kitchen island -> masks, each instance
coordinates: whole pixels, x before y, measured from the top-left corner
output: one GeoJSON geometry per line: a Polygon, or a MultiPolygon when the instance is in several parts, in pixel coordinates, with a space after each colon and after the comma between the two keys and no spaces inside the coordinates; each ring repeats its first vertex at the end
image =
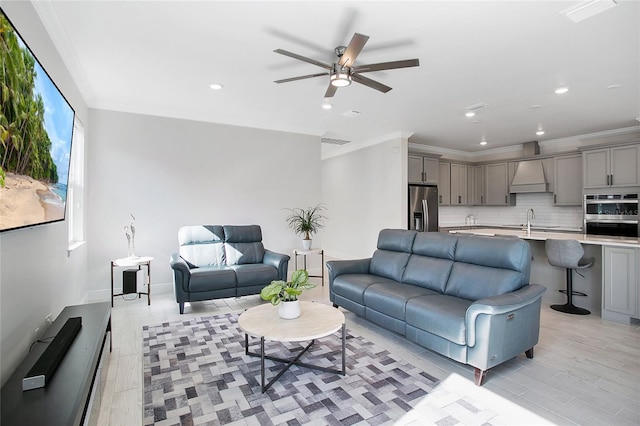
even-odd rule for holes
{"type": "Polygon", "coordinates": [[[567,232],[559,229],[547,228],[540,230],[532,229],[530,233],[520,228],[496,227],[465,227],[461,229],[449,230],[450,233],[463,233],[487,236],[515,236],[529,241],[533,258],[532,262],[530,282],[544,285],[549,290],[545,294],[545,300],[551,303],[566,303],[566,296],[558,291],[566,288],[565,269],[549,265],[543,243],[548,239],[572,239],[582,243],[585,251],[585,256],[594,258],[594,264],[591,268],[580,271],[584,278],[574,273],[574,290],[587,293],[586,297],[574,296],[573,301],[575,305],[591,310],[593,314],[599,313],[603,319],[628,324],[632,318],[640,318],[640,293],[638,281],[640,274],[640,239],[624,237],[591,235],[575,232],[567,232]]]}

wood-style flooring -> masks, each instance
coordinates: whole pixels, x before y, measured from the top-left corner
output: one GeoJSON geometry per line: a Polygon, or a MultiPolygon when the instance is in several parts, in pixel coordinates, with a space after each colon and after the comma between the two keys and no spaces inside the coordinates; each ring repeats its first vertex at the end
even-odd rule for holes
{"type": "MultiPolygon", "coordinates": [[[[640,323],[627,326],[604,321],[598,315],[574,316],[554,311],[542,304],[540,343],[536,346],[534,359],[527,359],[524,354],[489,371],[483,390],[495,393],[551,422],[561,425],[640,425],[640,323]]],[[[112,313],[113,346],[104,393],[102,397],[99,425],[142,425],[143,386],[142,373],[142,326],[176,319],[215,315],[230,312],[239,312],[262,302],[258,296],[253,296],[187,304],[183,316],[179,315],[177,304],[172,293],[152,294],[152,306],[147,306],[146,299],[125,300],[121,297],[117,298],[112,313]]],[[[345,310],[348,329],[384,347],[442,380],[454,373],[473,381],[473,368],[460,364],[408,342],[402,338],[373,325],[345,310]]],[[[328,285],[305,292],[302,299],[328,303],[328,285]]]]}

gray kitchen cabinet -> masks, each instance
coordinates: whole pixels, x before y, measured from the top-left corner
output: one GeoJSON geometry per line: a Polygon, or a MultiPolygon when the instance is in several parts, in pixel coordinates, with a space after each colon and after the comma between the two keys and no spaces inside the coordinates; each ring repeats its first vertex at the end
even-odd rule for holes
{"type": "Polygon", "coordinates": [[[480,206],[485,204],[485,165],[480,165],[478,166],[468,166],[468,205],[480,206]]]}
{"type": "Polygon", "coordinates": [[[451,194],[450,201],[451,205],[467,205],[467,196],[468,178],[467,176],[468,172],[467,165],[454,163],[451,163],[450,168],[450,182],[451,194]]]}
{"type": "Polygon", "coordinates": [[[570,156],[555,157],[554,162],[554,205],[559,206],[582,206],[582,190],[583,186],[582,177],[582,155],[572,155],[570,156]]]}
{"type": "Polygon", "coordinates": [[[640,185],[640,145],[628,145],[615,147],[587,150],[583,152],[583,174],[584,188],[620,187],[640,185]]]}
{"type": "Polygon", "coordinates": [[[438,186],[438,191],[439,205],[444,206],[450,205],[451,185],[451,163],[439,161],[439,165],[438,186]]]}
{"type": "Polygon", "coordinates": [[[485,190],[486,200],[485,205],[490,206],[510,206],[515,205],[516,194],[509,194],[508,190],[509,184],[509,176],[508,163],[503,163],[487,164],[485,167],[485,190]]]}
{"type": "Polygon", "coordinates": [[[438,160],[437,158],[409,155],[408,160],[408,179],[409,183],[438,184],[438,176],[439,172],[438,165],[438,160]]]}
{"type": "Polygon", "coordinates": [[[602,318],[618,322],[629,323],[630,317],[637,317],[638,268],[638,262],[639,250],[634,248],[610,246],[603,246],[603,305],[602,318]]]}

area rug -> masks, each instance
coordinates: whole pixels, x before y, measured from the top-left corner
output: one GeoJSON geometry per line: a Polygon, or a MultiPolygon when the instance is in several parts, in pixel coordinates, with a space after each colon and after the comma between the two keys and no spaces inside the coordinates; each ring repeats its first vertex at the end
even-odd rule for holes
{"type": "MultiPolygon", "coordinates": [[[[245,354],[244,334],[237,325],[237,313],[143,326],[144,388],[144,408],[143,421],[145,425],[239,424],[258,425],[287,424],[349,425],[356,424],[392,424],[414,408],[438,383],[438,379],[406,362],[371,342],[348,331],[346,348],[347,372],[346,376],[293,366],[263,394],[260,390],[260,359],[245,354]]],[[[328,367],[341,367],[341,338],[337,333],[316,341],[300,361],[328,367]]],[[[294,343],[266,342],[265,351],[270,355],[287,358],[304,347],[300,344],[294,343]]],[[[276,375],[283,364],[266,360],[267,380],[276,375]]],[[[251,349],[256,351],[258,341],[250,338],[251,349]]]]}

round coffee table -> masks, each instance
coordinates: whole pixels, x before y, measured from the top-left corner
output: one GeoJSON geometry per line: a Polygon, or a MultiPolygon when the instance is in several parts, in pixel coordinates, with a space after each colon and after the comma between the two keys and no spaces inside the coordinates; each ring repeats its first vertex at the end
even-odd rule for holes
{"type": "Polygon", "coordinates": [[[263,393],[293,365],[345,375],[346,371],[345,357],[346,335],[346,327],[344,315],[339,309],[320,303],[301,301],[301,316],[295,319],[281,319],[278,314],[278,306],[274,306],[268,303],[251,308],[242,313],[238,319],[238,325],[245,334],[245,354],[261,358],[261,385],[263,393]],[[342,369],[338,370],[314,365],[299,361],[300,357],[312,346],[315,340],[332,334],[341,329],[342,341],[342,369]],[[294,359],[284,359],[266,355],[264,349],[264,340],[291,342],[311,341],[294,359]],[[285,363],[285,367],[265,385],[265,359],[285,363]],[[249,335],[260,339],[260,352],[249,352],[249,335]]]}

